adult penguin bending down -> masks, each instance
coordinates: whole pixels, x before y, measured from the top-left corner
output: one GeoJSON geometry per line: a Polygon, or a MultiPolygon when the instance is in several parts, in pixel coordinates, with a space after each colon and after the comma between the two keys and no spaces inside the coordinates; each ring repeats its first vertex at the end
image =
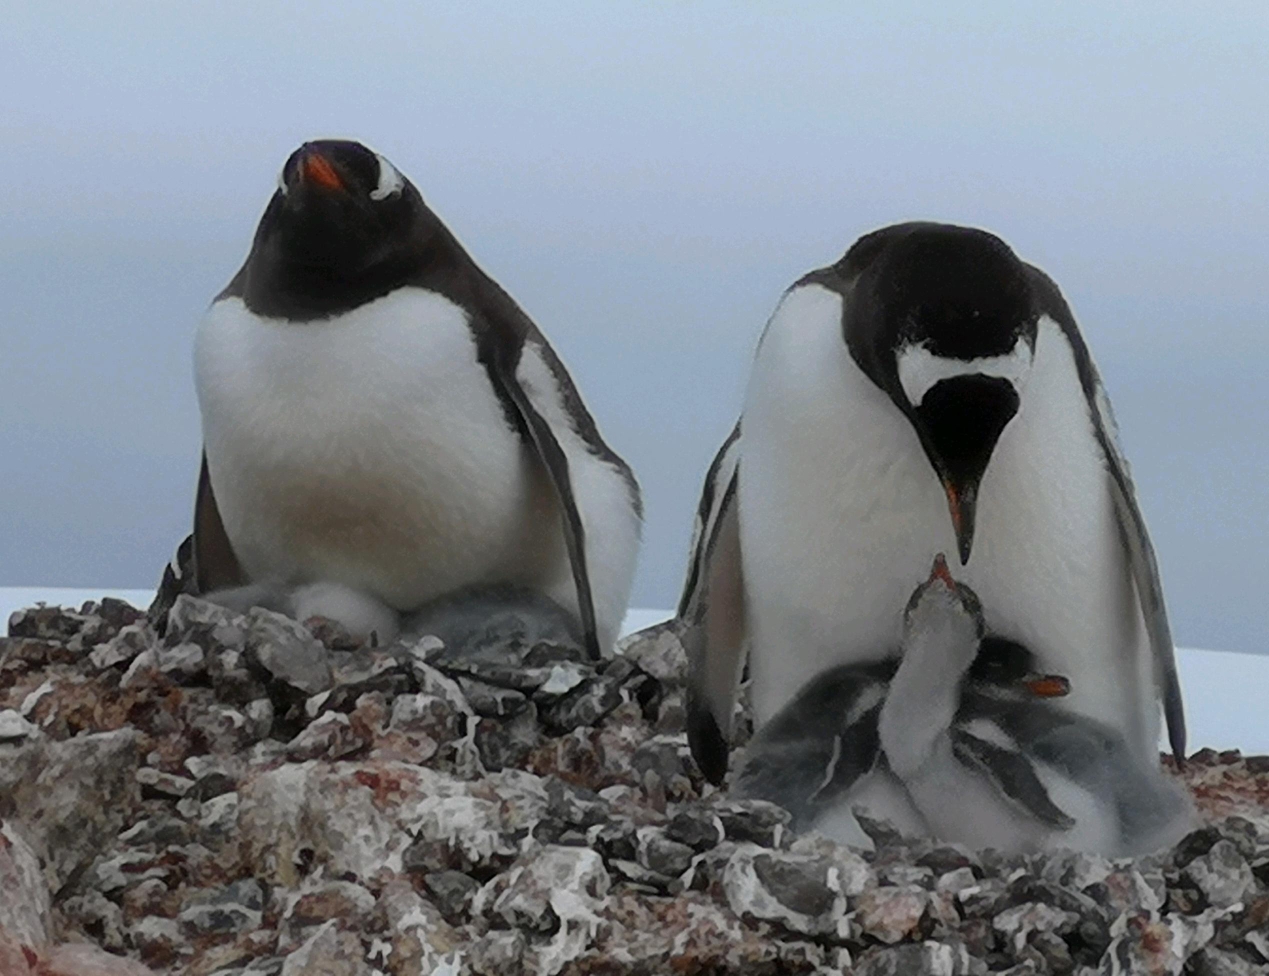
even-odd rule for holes
{"type": "Polygon", "coordinates": [[[169,570],[158,606],[182,588],[232,603],[276,599],[279,591],[300,592],[306,612],[335,616],[352,627],[406,612],[467,586],[507,583],[540,592],[574,614],[592,656],[611,648],[626,608],[641,530],[641,497],[630,467],[606,445],[564,367],[541,332],[502,288],[481,270],[404,176],[388,160],[355,141],[316,141],[304,144],[288,158],[243,266],[213,303],[197,332],[195,366],[204,437],[189,574],[169,570]]]}
{"type": "Polygon", "coordinates": [[[1025,646],[1045,669],[1068,676],[1074,689],[1064,706],[1119,731],[1139,758],[1157,757],[1161,697],[1174,753],[1184,755],[1184,722],[1172,644],[1156,562],[1097,370],[1062,293],[1044,273],[1019,259],[1003,241],[979,229],[909,222],[864,235],[837,263],[804,276],[783,295],[760,341],[740,421],[708,471],[679,615],[690,655],[689,735],[694,755],[708,777],[719,782],[726,771],[731,715],[747,651],[755,719],[759,727],[792,698],[808,679],[832,666],[874,659],[879,647],[900,650],[901,608],[940,550],[959,552],[962,578],[982,597],[989,633],[1025,646]]]}

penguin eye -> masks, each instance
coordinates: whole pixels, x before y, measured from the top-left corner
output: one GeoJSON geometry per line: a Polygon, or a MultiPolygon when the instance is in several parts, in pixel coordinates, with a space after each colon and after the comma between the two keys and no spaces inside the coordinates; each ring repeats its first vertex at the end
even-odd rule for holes
{"type": "Polygon", "coordinates": [[[379,201],[400,193],[404,183],[403,177],[390,162],[380,155],[376,154],[376,158],[378,165],[378,182],[376,188],[368,194],[372,200],[379,201]]]}

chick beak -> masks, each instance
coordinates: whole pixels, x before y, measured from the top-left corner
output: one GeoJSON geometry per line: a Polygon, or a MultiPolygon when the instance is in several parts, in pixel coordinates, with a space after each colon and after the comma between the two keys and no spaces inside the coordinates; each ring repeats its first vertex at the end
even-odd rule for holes
{"type": "Polygon", "coordinates": [[[1022,683],[1027,692],[1036,698],[1053,698],[1064,697],[1069,694],[1071,686],[1069,681],[1065,676],[1045,674],[1046,675],[1028,675],[1022,683]]]}
{"type": "Polygon", "coordinates": [[[928,585],[939,581],[950,590],[955,590],[956,586],[954,578],[952,577],[943,553],[938,553],[934,560],[928,581],[928,585]]]}

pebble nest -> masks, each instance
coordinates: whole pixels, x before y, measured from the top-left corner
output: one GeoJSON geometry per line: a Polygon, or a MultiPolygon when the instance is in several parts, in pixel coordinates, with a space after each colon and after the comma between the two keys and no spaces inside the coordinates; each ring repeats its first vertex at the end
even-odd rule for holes
{"type": "Polygon", "coordinates": [[[298,623],[260,609],[242,616],[181,595],[159,634],[143,612],[113,599],[69,609],[41,607],[15,613],[0,644],[0,974],[263,976],[694,974],[1177,974],[1228,976],[1269,972],[1269,758],[1201,751],[1181,771],[1207,821],[1170,851],[1125,861],[1075,853],[1015,856],[902,837],[883,822],[865,822],[877,849],[867,853],[787,830],[788,813],[770,803],[733,801],[703,782],[690,757],[684,733],[684,655],[671,623],[627,638],[613,659],[592,666],[573,646],[511,642],[475,660],[450,653],[435,637],[366,648],[326,622],[298,623]]]}

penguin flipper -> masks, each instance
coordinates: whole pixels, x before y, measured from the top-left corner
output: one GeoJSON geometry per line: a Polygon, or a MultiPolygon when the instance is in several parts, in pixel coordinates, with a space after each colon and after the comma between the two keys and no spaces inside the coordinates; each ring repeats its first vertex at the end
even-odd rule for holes
{"type": "Polygon", "coordinates": [[[723,444],[707,474],[698,516],[689,571],[678,610],[682,638],[689,662],[687,706],[687,731],[691,753],[707,779],[716,784],[721,783],[727,770],[733,708],[745,658],[744,595],[737,502],[739,442],[739,423],[723,444]]]}
{"type": "Polygon", "coordinates": [[[1156,682],[1162,702],[1170,746],[1177,761],[1185,760],[1186,732],[1183,702],[1173,644],[1156,556],[1137,500],[1129,466],[1119,442],[1117,425],[1110,402],[1098,372],[1068,305],[1057,286],[1046,274],[1033,266],[1028,266],[1041,295],[1044,310],[1057,322],[1072,347],[1082,387],[1093,420],[1096,437],[1106,461],[1121,537],[1126,548],[1136,592],[1154,656],[1156,682]]]}
{"type": "Polygon", "coordinates": [[[175,555],[165,568],[155,596],[147,610],[147,619],[160,635],[165,632],[168,613],[179,595],[203,595],[215,590],[240,585],[246,582],[221,520],[210,482],[205,452],[202,459],[196,499],[193,532],[182,540],[175,555]]]}
{"type": "Polygon", "coordinates": [[[602,658],[593,598],[586,560],[585,531],[571,482],[568,458],[550,424],[534,404],[529,393],[519,379],[515,365],[508,357],[498,356],[492,360],[492,373],[521,421],[529,443],[546,470],[560,505],[565,542],[575,586],[584,645],[591,659],[597,661],[602,658]]]}
{"type": "Polygon", "coordinates": [[[1026,814],[1053,829],[1068,830],[1075,826],[1075,821],[1053,803],[1047,790],[1037,775],[1032,764],[1020,754],[994,744],[961,729],[954,729],[952,733],[952,748],[955,758],[964,765],[991,781],[1004,797],[1026,814]]]}
{"type": "Polygon", "coordinates": [[[193,594],[195,589],[193,557],[194,537],[192,533],[182,540],[173,559],[166,565],[154,598],[147,609],[147,620],[161,637],[166,631],[168,615],[178,596],[185,594],[193,594]]]}
{"type": "Polygon", "coordinates": [[[792,813],[794,830],[811,826],[823,815],[846,803],[858,783],[884,761],[880,742],[879,719],[887,690],[897,668],[893,660],[883,660],[865,664],[838,665],[820,672],[806,682],[794,697],[757,731],[745,749],[743,759],[733,779],[730,792],[735,796],[761,799],[781,805],[792,813]]]}
{"type": "Polygon", "coordinates": [[[796,738],[781,741],[779,737],[768,737],[761,742],[750,743],[730,789],[732,796],[743,799],[760,799],[782,806],[792,814],[792,828],[797,831],[808,828],[825,812],[833,808],[876,766],[881,754],[878,746],[877,727],[879,708],[875,708],[858,722],[826,737],[796,738]]]}
{"type": "Polygon", "coordinates": [[[215,590],[243,585],[248,581],[234,552],[221,518],[210,480],[205,451],[202,460],[196,500],[192,552],[193,580],[196,594],[206,594],[215,590]]]}
{"type": "Polygon", "coordinates": [[[1109,412],[1109,401],[1098,383],[1098,412],[1108,418],[1103,445],[1111,474],[1112,490],[1123,540],[1128,552],[1138,598],[1155,657],[1156,680],[1160,687],[1170,746],[1176,759],[1183,762],[1186,752],[1186,733],[1184,709],[1176,663],[1175,650],[1164,600],[1157,559],[1137,501],[1129,469],[1114,434],[1114,421],[1109,412]]]}

